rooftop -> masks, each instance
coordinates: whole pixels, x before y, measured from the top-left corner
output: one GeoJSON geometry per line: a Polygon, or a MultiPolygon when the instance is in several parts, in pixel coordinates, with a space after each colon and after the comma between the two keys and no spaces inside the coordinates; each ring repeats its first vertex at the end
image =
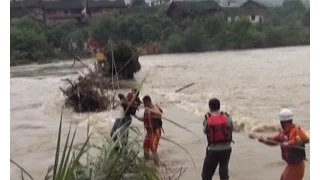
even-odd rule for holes
{"type": "Polygon", "coordinates": [[[44,1],[42,2],[44,10],[45,9],[82,9],[84,8],[80,0],[60,0],[56,1],[44,1]]]}
{"type": "Polygon", "coordinates": [[[240,7],[224,7],[226,8],[222,8],[223,13],[228,16],[238,16],[247,15],[251,14],[245,9],[240,7]]]}
{"type": "Polygon", "coordinates": [[[174,5],[178,8],[184,10],[185,12],[194,11],[194,10],[198,11],[207,10],[220,9],[220,7],[215,1],[209,0],[206,0],[202,1],[172,1],[171,5],[169,6],[174,5]]]}
{"type": "Polygon", "coordinates": [[[108,0],[88,0],[88,8],[105,8],[103,7],[112,8],[126,8],[126,5],[124,0],[106,1],[108,0]]]}

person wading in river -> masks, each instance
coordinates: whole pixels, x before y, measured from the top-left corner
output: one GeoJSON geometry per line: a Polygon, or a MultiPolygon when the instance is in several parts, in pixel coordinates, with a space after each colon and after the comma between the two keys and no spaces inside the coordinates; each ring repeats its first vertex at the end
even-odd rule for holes
{"type": "Polygon", "coordinates": [[[304,175],[305,167],[304,161],[306,160],[305,144],[309,143],[309,138],[303,130],[298,126],[293,123],[293,112],[289,109],[285,108],[280,111],[279,118],[282,128],[282,130],[277,136],[264,138],[261,136],[256,136],[253,134],[248,135],[251,138],[257,138],[261,142],[267,145],[275,146],[280,144],[282,157],[283,160],[286,161],[287,165],[283,173],[282,172],[281,180],[302,180],[304,175]]]}
{"type": "Polygon", "coordinates": [[[144,155],[145,159],[150,159],[150,156],[149,151],[151,151],[152,155],[152,157],[156,166],[159,166],[160,164],[159,156],[157,151],[162,130],[162,120],[161,118],[163,111],[158,105],[154,105],[151,100],[150,96],[146,95],[145,97],[144,95],[143,101],[145,108],[144,115],[143,117],[139,117],[135,116],[137,119],[143,122],[147,133],[145,137],[144,144],[143,143],[144,151],[144,155]]]}
{"type": "MultiPolygon", "coordinates": [[[[123,94],[119,93],[118,96],[120,100],[120,104],[122,109],[121,116],[120,118],[117,118],[113,126],[110,134],[113,139],[113,141],[117,141],[118,137],[118,136],[122,136],[121,141],[120,139],[121,146],[125,146],[127,144],[128,140],[129,133],[128,128],[130,125],[132,121],[131,115],[135,115],[135,114],[137,107],[131,104],[130,106],[130,103],[125,97],[123,94]],[[118,135],[113,136],[114,134],[118,129],[120,129],[120,133],[116,134],[118,135]]],[[[119,150],[120,147],[118,146],[114,149],[119,150]]]]}
{"type": "Polygon", "coordinates": [[[219,165],[219,172],[220,180],[229,180],[229,171],[228,169],[230,157],[232,149],[231,146],[231,142],[233,142],[232,137],[233,125],[231,117],[225,112],[220,112],[220,101],[216,98],[212,98],[209,102],[209,106],[210,112],[205,115],[204,126],[204,132],[207,136],[207,140],[208,144],[206,150],[206,154],[203,165],[202,174],[202,180],[212,180],[212,178],[218,165],[219,165]]]}

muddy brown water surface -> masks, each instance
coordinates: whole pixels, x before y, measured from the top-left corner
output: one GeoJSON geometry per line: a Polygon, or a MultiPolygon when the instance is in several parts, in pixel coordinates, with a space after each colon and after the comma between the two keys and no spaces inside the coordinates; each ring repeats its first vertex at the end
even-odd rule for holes
{"type": "MultiPolygon", "coordinates": [[[[188,133],[164,121],[165,137],[172,139],[186,147],[195,160],[196,170],[191,169],[192,164],[187,154],[175,146],[166,142],[162,142],[159,149],[161,158],[171,166],[186,166],[191,167],[182,179],[190,180],[200,179],[205,146],[205,137],[202,132],[202,121],[203,113],[207,111],[207,105],[208,99],[214,96],[218,97],[221,101],[223,109],[231,113],[237,128],[242,133],[236,133],[230,168],[231,179],[242,180],[260,180],[279,179],[284,166],[280,156],[280,151],[278,147],[270,148],[248,139],[246,133],[256,131],[265,134],[275,134],[278,128],[278,113],[282,107],[288,107],[293,109],[295,122],[308,132],[310,128],[310,51],[310,46],[293,47],[237,51],[215,52],[188,54],[162,55],[140,57],[142,68],[135,78],[139,81],[150,71],[147,81],[142,90],[141,95],[149,94],[164,108],[166,116],[187,127],[192,130],[194,134],[188,133]],[[193,82],[194,85],[178,93],[174,93],[178,88],[193,82]]],[[[63,105],[63,96],[57,87],[67,85],[61,80],[67,78],[74,78],[83,68],[79,63],[71,70],[72,60],[53,64],[31,65],[11,67],[11,73],[10,84],[11,88],[10,97],[11,121],[10,119],[11,135],[10,145],[11,151],[10,156],[33,174],[36,179],[43,179],[48,166],[53,163],[56,140],[61,106],[63,105]]],[[[111,112],[106,112],[86,114],[75,114],[68,111],[64,116],[64,137],[70,122],[79,125],[78,140],[85,136],[85,128],[88,121],[94,126],[98,134],[108,134],[114,119],[120,113],[116,110],[111,112]]],[[[19,179],[19,171],[11,164],[11,179],[19,179]]],[[[309,163],[307,163],[305,179],[309,179],[309,163]]],[[[143,126],[138,122],[134,121],[133,125],[143,126]]],[[[309,145],[307,151],[309,159],[309,145]]],[[[86,64],[92,61],[87,59],[86,64]]]]}

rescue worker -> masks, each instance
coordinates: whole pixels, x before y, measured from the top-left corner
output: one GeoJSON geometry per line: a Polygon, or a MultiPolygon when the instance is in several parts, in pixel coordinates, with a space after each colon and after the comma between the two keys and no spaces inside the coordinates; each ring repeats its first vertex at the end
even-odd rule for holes
{"type": "Polygon", "coordinates": [[[304,162],[306,159],[305,144],[309,143],[309,138],[303,130],[298,126],[293,123],[293,112],[289,109],[285,108],[280,111],[279,118],[282,128],[282,130],[277,136],[264,138],[260,136],[256,138],[261,142],[267,145],[274,146],[280,143],[282,157],[284,161],[286,161],[287,165],[283,173],[282,172],[281,180],[302,180],[304,175],[305,168],[305,164],[304,162]]]}
{"type": "Polygon", "coordinates": [[[233,125],[231,117],[226,113],[220,111],[220,101],[216,98],[212,98],[209,102],[209,106],[210,112],[205,115],[204,126],[204,132],[207,136],[207,142],[208,142],[206,150],[206,154],[203,165],[202,174],[202,180],[212,180],[212,178],[218,165],[219,165],[219,172],[220,180],[229,180],[229,162],[232,149],[231,146],[231,142],[233,142],[232,137],[233,125]]]}
{"type": "Polygon", "coordinates": [[[100,49],[98,49],[96,54],[96,58],[99,68],[103,69],[104,67],[105,69],[106,63],[106,58],[103,53],[100,49]]]}
{"type": "Polygon", "coordinates": [[[143,97],[143,101],[145,108],[144,115],[143,117],[139,117],[135,116],[137,119],[143,122],[147,133],[146,134],[143,146],[144,150],[144,156],[146,160],[150,159],[150,155],[149,153],[151,150],[152,158],[156,166],[160,166],[160,162],[157,150],[158,150],[159,141],[161,137],[162,125],[162,120],[161,118],[163,111],[158,105],[153,104],[150,96],[147,95],[143,97]]]}
{"type": "MultiPolygon", "coordinates": [[[[113,137],[113,134],[120,128],[122,128],[120,133],[117,135],[122,136],[121,145],[123,146],[127,144],[128,140],[129,133],[128,128],[131,124],[132,120],[131,116],[135,114],[136,110],[136,107],[134,106],[129,106],[129,103],[125,96],[123,94],[119,93],[118,96],[120,100],[120,104],[122,108],[121,117],[116,119],[116,120],[113,126],[110,134],[113,139],[113,141],[117,141],[118,137],[116,136],[113,137]]],[[[116,150],[120,149],[118,148],[120,147],[116,147],[116,150]]]]}

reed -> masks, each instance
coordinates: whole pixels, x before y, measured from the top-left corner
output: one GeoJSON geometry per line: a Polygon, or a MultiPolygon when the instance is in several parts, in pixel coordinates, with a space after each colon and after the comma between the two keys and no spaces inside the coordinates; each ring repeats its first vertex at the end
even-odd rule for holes
{"type": "MultiPolygon", "coordinates": [[[[64,144],[61,144],[62,135],[63,113],[62,111],[59,125],[56,149],[54,164],[48,168],[48,170],[44,178],[46,180],[130,180],[178,180],[186,170],[186,168],[180,167],[175,173],[169,173],[166,167],[157,168],[146,161],[141,155],[143,151],[140,141],[142,134],[137,127],[133,126],[125,129],[125,130],[120,129],[115,132],[115,135],[120,137],[114,142],[110,137],[104,137],[101,146],[90,144],[90,140],[92,137],[92,131],[89,133],[90,126],[88,122],[86,139],[81,143],[75,144],[74,140],[76,135],[76,129],[71,133],[72,125],[70,125],[64,144]],[[125,133],[121,133],[124,131],[130,131],[131,137],[126,145],[122,145],[121,138],[125,133]],[[116,151],[115,148],[120,145],[120,151],[116,151]]],[[[10,159],[11,163],[15,164],[21,171],[21,179],[34,179],[30,173],[13,160],[10,159]]],[[[178,143],[169,140],[167,141],[178,145],[178,143]]],[[[164,138],[163,140],[168,140],[164,138]]]]}

